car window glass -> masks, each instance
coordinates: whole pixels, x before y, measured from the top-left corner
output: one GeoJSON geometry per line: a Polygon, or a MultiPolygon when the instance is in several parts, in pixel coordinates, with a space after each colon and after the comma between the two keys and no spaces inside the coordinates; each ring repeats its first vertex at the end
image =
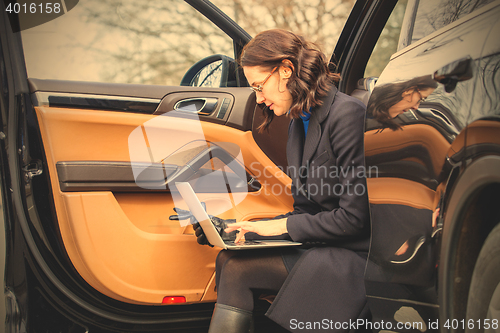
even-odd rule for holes
{"type": "Polygon", "coordinates": [[[465,0],[443,0],[439,1],[433,0],[420,0],[418,6],[412,37],[412,43],[455,21],[493,1],[494,0],[479,0],[475,1],[465,0]]]}
{"type": "Polygon", "coordinates": [[[212,0],[213,3],[242,27],[246,31],[253,37],[260,31],[275,28],[281,28],[301,34],[320,45],[320,46],[329,59],[335,46],[349,14],[356,1],[352,0],[335,1],[311,0],[273,1],[249,0],[244,1],[238,0],[212,0]]]}
{"type": "Polygon", "coordinates": [[[397,3],[382,32],[375,46],[372,54],[367,64],[364,77],[378,77],[381,73],[389,61],[392,54],[397,51],[398,42],[407,3],[407,0],[402,0],[397,3]]]}
{"type": "Polygon", "coordinates": [[[210,55],[219,54],[234,58],[233,41],[211,22],[182,0],[153,1],[141,2],[130,0],[105,1],[97,0],[82,0],[70,11],[54,20],[36,27],[22,31],[23,44],[28,74],[29,78],[126,83],[170,85],[179,85],[183,76],[193,64],[210,55]]]}

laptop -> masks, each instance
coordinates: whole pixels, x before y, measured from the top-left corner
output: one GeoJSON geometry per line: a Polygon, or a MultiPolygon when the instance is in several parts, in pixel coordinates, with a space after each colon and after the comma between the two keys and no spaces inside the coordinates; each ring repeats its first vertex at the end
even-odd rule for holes
{"type": "Polygon", "coordinates": [[[175,185],[193,215],[201,225],[208,241],[213,245],[228,250],[238,250],[251,249],[270,248],[288,246],[298,246],[303,244],[287,240],[249,240],[244,242],[224,241],[211,221],[210,218],[196,195],[190,184],[186,182],[176,182],[175,185]]]}

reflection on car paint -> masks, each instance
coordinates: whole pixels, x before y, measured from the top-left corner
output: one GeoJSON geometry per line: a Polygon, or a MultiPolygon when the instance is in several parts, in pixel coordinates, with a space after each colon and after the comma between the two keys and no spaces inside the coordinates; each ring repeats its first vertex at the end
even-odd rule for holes
{"type": "MultiPolygon", "coordinates": [[[[379,173],[368,180],[372,226],[372,243],[366,274],[367,295],[389,295],[393,299],[411,300],[437,304],[436,278],[441,231],[443,226],[442,206],[449,179],[464,158],[475,157],[495,151],[499,154],[500,107],[498,98],[500,85],[498,43],[500,25],[497,21],[498,9],[469,24],[460,24],[452,29],[430,37],[395,55],[379,79],[368,102],[365,135],[365,151],[367,168],[376,167],[379,173]],[[424,77],[435,82],[427,91],[413,83],[424,77]],[[399,111],[391,114],[388,109],[393,105],[401,106],[399,111]],[[387,102],[391,94],[399,98],[391,104],[387,102]],[[380,99],[385,99],[386,104],[381,104],[380,99]]],[[[370,299],[375,319],[378,305],[390,309],[390,302],[370,299]]],[[[425,318],[437,317],[437,312],[430,314],[428,309],[417,308],[411,310],[425,318]]],[[[402,309],[393,308],[395,321],[402,309]]]]}

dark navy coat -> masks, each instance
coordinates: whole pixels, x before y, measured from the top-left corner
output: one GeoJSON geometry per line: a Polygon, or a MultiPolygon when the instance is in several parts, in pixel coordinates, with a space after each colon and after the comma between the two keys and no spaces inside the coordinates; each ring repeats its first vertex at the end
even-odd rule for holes
{"type": "Polygon", "coordinates": [[[347,333],[354,327],[348,323],[365,316],[367,310],[363,277],[369,245],[370,230],[368,200],[364,166],[364,129],[365,107],[363,103],[332,88],[321,106],[312,109],[306,139],[302,119],[293,119],[290,125],[287,146],[288,172],[292,180],[292,190],[294,201],[294,210],[286,215],[288,235],[292,240],[309,244],[309,250],[284,255],[285,263],[292,262],[293,268],[266,315],[273,320],[291,331],[312,328],[307,332],[331,330],[347,333]]]}

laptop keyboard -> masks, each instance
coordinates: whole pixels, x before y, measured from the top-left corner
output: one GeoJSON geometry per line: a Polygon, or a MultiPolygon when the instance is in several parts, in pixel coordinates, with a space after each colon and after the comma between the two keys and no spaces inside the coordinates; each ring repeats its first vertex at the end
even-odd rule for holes
{"type": "Polygon", "coordinates": [[[234,241],[225,241],[225,244],[228,245],[234,246],[249,245],[254,245],[262,243],[260,242],[262,241],[250,240],[245,240],[247,241],[235,243],[234,241]]]}

